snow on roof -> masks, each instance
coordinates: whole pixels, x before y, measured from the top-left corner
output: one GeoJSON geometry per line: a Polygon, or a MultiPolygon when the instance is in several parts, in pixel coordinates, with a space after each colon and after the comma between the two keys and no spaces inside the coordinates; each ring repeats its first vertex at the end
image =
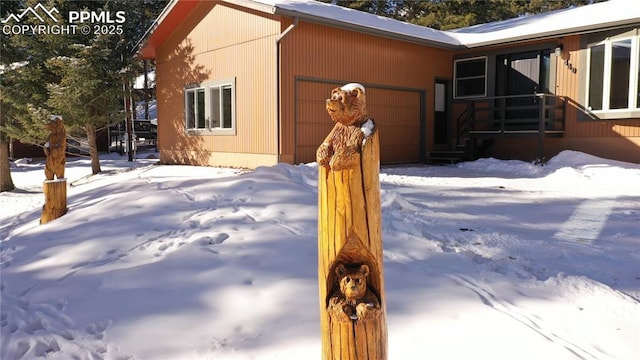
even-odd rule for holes
{"type": "Polygon", "coordinates": [[[453,48],[462,45],[453,37],[445,32],[384,17],[331,4],[310,0],[254,0],[252,2],[273,6],[273,13],[287,16],[296,17],[310,21],[314,21],[348,28],[352,28],[374,34],[401,38],[406,40],[429,44],[435,46],[453,48]]]}
{"type": "MultiPolygon", "coordinates": [[[[484,24],[448,31],[442,31],[331,4],[312,0],[224,0],[224,1],[259,11],[285,16],[371,34],[443,48],[455,49],[476,47],[557,36],[625,26],[640,25],[640,7],[637,0],[614,0],[512,19],[484,24]]],[[[181,4],[193,4],[188,1],[172,0],[140,43],[149,43],[152,35],[167,18],[170,13],[181,4]]],[[[140,46],[138,52],[142,53],[149,48],[159,46],[157,41],[162,42],[163,36],[157,36],[156,43],[140,46]]],[[[167,35],[179,20],[163,27],[167,35]]],[[[153,48],[146,57],[153,58],[153,48]]]]}
{"type": "Polygon", "coordinates": [[[640,24],[640,7],[637,0],[614,0],[544,13],[484,24],[448,31],[441,31],[330,4],[309,0],[254,0],[251,2],[272,6],[274,13],[327,23],[356,28],[369,32],[390,36],[394,35],[410,40],[442,47],[475,47],[565,34],[626,25],[640,24]]]}
{"type": "Polygon", "coordinates": [[[637,0],[609,0],[609,1],[554,11],[511,19],[503,21],[489,23],[448,31],[447,33],[468,47],[473,47],[565,34],[583,32],[597,29],[636,24],[640,24],[640,5],[637,0]]]}

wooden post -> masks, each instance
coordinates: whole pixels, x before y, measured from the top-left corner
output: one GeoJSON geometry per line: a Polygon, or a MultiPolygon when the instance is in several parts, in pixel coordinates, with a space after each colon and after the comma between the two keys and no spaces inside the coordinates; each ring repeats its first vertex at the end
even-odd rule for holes
{"type": "Polygon", "coordinates": [[[40,224],[44,224],[62,216],[67,212],[67,183],[64,177],[66,160],[66,132],[61,116],[53,115],[46,126],[50,133],[44,148],[45,154],[47,157],[45,167],[45,176],[46,180],[43,184],[43,190],[45,197],[45,204],[43,207],[40,224]]]}
{"type": "MultiPolygon", "coordinates": [[[[367,135],[359,152],[351,155],[348,168],[336,170],[337,162],[332,161],[330,165],[322,165],[322,145],[318,152],[319,164],[318,199],[319,206],[318,241],[319,262],[318,267],[323,360],[385,360],[387,356],[387,335],[384,284],[379,175],[379,143],[377,131],[367,135]],[[366,287],[362,292],[354,291],[360,281],[364,281],[366,287]]],[[[331,143],[332,136],[342,125],[338,123],[323,145],[331,143]]],[[[333,148],[333,158],[341,150],[333,148]]]]}
{"type": "Polygon", "coordinates": [[[45,180],[43,184],[43,190],[45,197],[45,204],[44,204],[40,223],[43,224],[56,219],[64,215],[67,211],[67,183],[65,178],[52,180],[45,180]]]}

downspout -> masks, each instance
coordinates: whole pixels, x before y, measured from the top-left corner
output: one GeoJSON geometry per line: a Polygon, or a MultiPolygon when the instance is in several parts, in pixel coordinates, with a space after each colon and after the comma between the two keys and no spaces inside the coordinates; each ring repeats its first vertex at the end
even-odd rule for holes
{"type": "Polygon", "coordinates": [[[281,104],[280,85],[280,70],[281,66],[280,45],[281,41],[298,25],[299,19],[296,17],[293,18],[293,23],[286,28],[281,34],[276,37],[276,82],[275,80],[276,88],[276,133],[275,131],[276,157],[277,163],[281,162],[280,161],[280,138],[281,116],[281,109],[280,102],[281,104]]]}

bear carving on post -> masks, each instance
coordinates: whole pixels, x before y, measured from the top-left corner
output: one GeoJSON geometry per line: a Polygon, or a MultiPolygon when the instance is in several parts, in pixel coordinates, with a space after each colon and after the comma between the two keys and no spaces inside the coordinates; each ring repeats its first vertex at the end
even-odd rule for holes
{"type": "Polygon", "coordinates": [[[46,179],[43,184],[43,192],[45,196],[45,203],[43,207],[40,223],[43,224],[60,217],[67,212],[67,204],[66,179],[64,179],[66,158],[66,131],[61,117],[54,115],[46,125],[47,130],[50,132],[47,142],[44,147],[44,152],[47,157],[44,171],[46,179]]]}
{"type": "Polygon", "coordinates": [[[383,264],[379,172],[380,161],[378,128],[367,112],[364,86],[353,82],[333,89],[324,107],[334,123],[333,127],[315,153],[318,166],[318,266],[320,317],[322,336],[322,360],[387,360],[387,338],[383,264]]]}
{"type": "Polygon", "coordinates": [[[333,89],[330,98],[326,100],[326,109],[335,124],[332,130],[317,150],[316,157],[319,166],[324,166],[336,171],[350,169],[356,166],[359,159],[355,155],[359,153],[365,141],[375,130],[374,120],[369,118],[366,109],[366,99],[364,87],[360,84],[350,83],[338,88],[333,89]]]}
{"type": "Polygon", "coordinates": [[[61,117],[57,116],[52,116],[50,121],[46,125],[47,130],[50,132],[47,142],[44,147],[44,151],[46,156],[45,174],[46,180],[53,180],[54,176],[58,179],[64,178],[66,159],[66,131],[61,117]]]}
{"type": "Polygon", "coordinates": [[[370,319],[380,311],[380,304],[377,298],[372,291],[367,288],[367,278],[369,274],[369,268],[367,265],[353,266],[349,266],[339,263],[336,267],[336,273],[339,285],[339,290],[336,290],[329,301],[329,313],[331,317],[339,321],[345,322],[370,319]]]}

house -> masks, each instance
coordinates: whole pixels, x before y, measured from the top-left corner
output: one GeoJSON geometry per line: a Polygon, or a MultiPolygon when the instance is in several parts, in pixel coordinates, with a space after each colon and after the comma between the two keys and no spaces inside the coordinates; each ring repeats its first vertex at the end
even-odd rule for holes
{"type": "Polygon", "coordinates": [[[418,162],[442,158],[465,158],[481,156],[529,160],[548,158],[567,148],[623,161],[640,162],[640,8],[631,0],[616,0],[449,31],[439,31],[320,2],[299,0],[238,0],[196,1],[172,0],[142,41],[137,54],[146,59],[155,59],[158,120],[158,146],[163,163],[250,167],[283,163],[314,162],[316,149],[333,126],[323,106],[332,88],[353,81],[365,85],[369,112],[379,125],[382,163],[418,162]]]}

